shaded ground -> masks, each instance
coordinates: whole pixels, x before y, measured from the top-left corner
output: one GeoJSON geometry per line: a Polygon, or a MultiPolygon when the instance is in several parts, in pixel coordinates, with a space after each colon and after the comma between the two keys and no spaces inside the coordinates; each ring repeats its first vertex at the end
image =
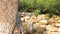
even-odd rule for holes
{"type": "Polygon", "coordinates": [[[16,26],[13,32],[13,34],[20,34],[20,33],[17,26],[16,26]]]}

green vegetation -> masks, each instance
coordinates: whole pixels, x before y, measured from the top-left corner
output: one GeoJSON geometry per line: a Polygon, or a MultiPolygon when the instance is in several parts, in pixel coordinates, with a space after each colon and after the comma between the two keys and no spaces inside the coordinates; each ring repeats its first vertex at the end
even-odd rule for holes
{"type": "Polygon", "coordinates": [[[39,10],[34,10],[35,12],[34,13],[37,17],[40,13],[41,14],[39,10]]]}
{"type": "Polygon", "coordinates": [[[42,13],[46,14],[46,13],[52,16],[53,15],[60,15],[60,0],[20,0],[19,3],[20,3],[19,8],[20,10],[27,11],[35,11],[35,14],[36,16],[40,14],[41,13],[42,15],[42,13]],[[40,13],[39,14],[39,12],[40,12],[40,13]]]}

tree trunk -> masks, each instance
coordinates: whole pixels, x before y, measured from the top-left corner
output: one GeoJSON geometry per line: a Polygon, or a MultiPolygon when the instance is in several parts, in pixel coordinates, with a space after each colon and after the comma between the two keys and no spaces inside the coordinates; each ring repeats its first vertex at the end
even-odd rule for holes
{"type": "Polygon", "coordinates": [[[0,0],[0,34],[12,34],[12,32],[14,28],[16,20],[16,14],[18,10],[18,0],[0,0]]]}

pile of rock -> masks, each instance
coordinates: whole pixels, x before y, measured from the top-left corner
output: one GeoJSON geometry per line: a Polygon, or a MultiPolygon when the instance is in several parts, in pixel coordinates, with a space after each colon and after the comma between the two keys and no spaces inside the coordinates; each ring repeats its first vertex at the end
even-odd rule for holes
{"type": "Polygon", "coordinates": [[[41,14],[43,15],[38,15],[37,17],[34,15],[29,16],[21,17],[21,19],[23,23],[22,24],[25,31],[26,32],[30,33],[31,34],[41,34],[39,33],[46,34],[59,34],[60,32],[60,16],[56,16],[54,15],[53,17],[49,18],[47,14],[41,14]]]}
{"type": "Polygon", "coordinates": [[[49,23],[50,24],[46,25],[46,30],[48,30],[43,33],[44,34],[60,34],[60,17],[58,16],[54,17],[53,17],[49,19],[49,23]]]}

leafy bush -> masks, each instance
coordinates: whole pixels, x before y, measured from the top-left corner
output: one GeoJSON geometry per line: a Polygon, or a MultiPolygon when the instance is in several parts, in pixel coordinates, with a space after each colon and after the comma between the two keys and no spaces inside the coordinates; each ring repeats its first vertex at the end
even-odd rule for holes
{"type": "Polygon", "coordinates": [[[40,10],[34,10],[35,12],[34,11],[35,16],[38,16],[40,13],[41,15],[40,10]]]}
{"type": "Polygon", "coordinates": [[[20,10],[27,10],[25,11],[29,10],[30,7],[31,9],[34,8],[33,2],[35,1],[31,0],[20,0],[20,4],[19,7],[20,5],[20,10]]]}
{"type": "MultiPolygon", "coordinates": [[[[53,14],[60,14],[60,0],[20,0],[20,10],[26,10],[27,11],[27,10],[33,10],[34,11],[34,10],[39,10],[40,12],[47,12],[47,14],[49,14],[49,15],[53,15],[53,14]]],[[[37,13],[34,13],[37,14],[37,13]]],[[[37,12],[35,11],[35,12],[37,12]]],[[[39,13],[38,14],[39,14],[39,13]]]]}

